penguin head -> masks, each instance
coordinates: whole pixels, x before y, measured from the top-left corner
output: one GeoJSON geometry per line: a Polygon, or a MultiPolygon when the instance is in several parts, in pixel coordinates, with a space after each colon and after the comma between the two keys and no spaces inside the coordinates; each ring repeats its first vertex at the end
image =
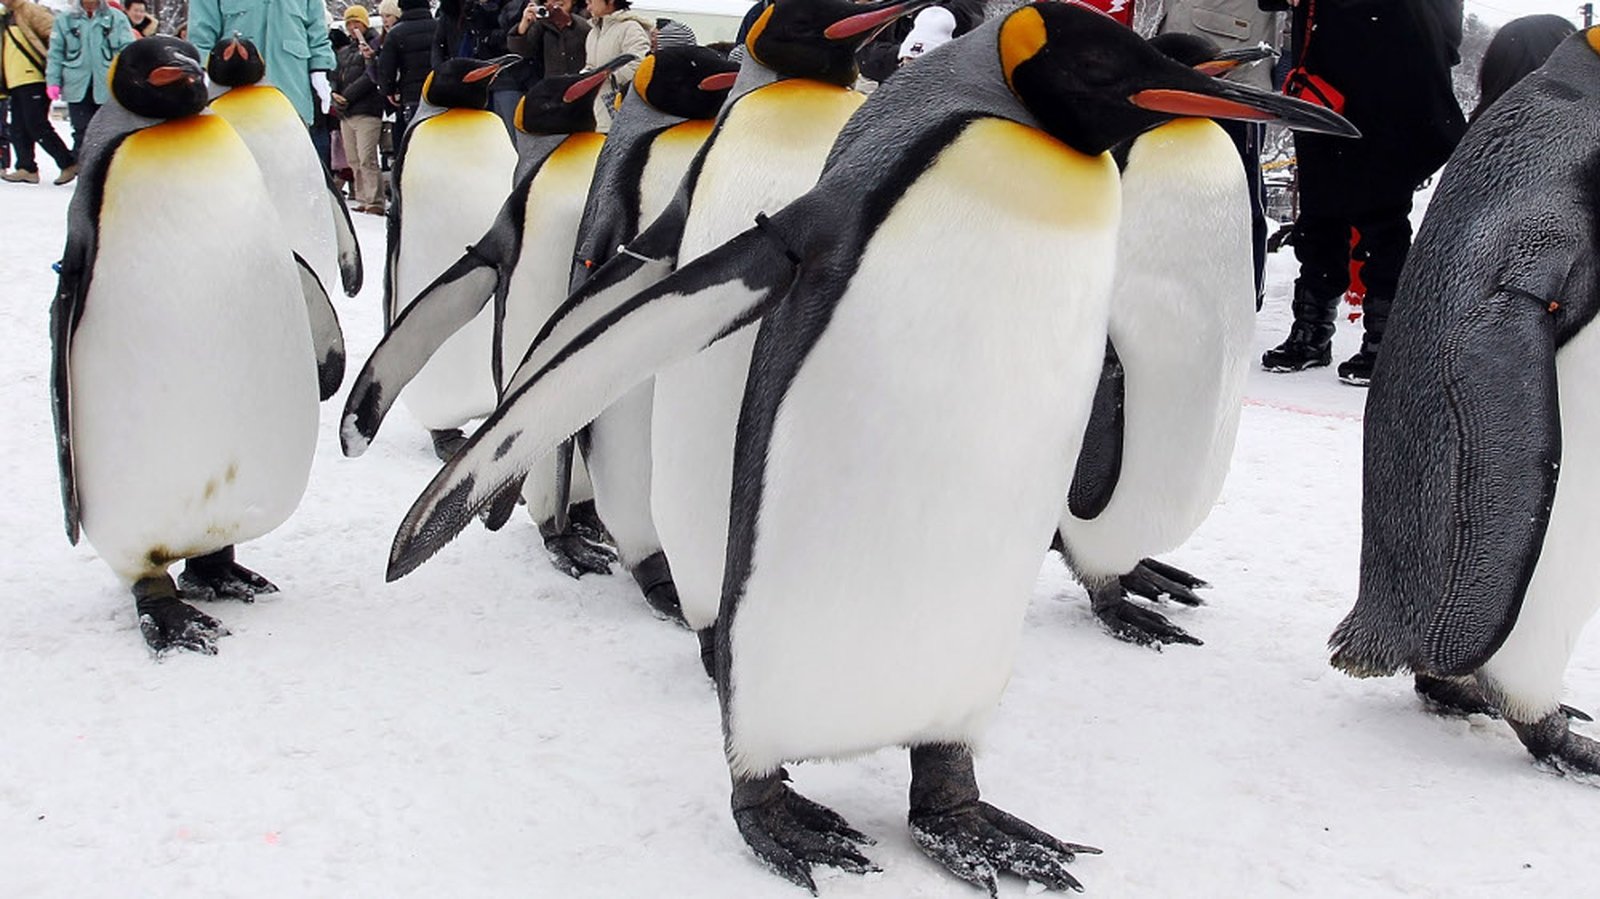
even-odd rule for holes
{"type": "Polygon", "coordinates": [[[1360,132],[1331,110],[1242,84],[1213,78],[1166,56],[1110,17],[1074,2],[1035,2],[1009,14],[999,29],[998,51],[1006,84],[1046,131],[1081,152],[1094,155],[1162,123],[1178,117],[1203,117],[1280,122],[1294,129],[1355,137],[1360,132]]]}
{"type": "Polygon", "coordinates": [[[855,53],[883,28],[902,16],[913,13],[930,4],[933,0],[882,0],[875,2],[856,3],[849,0],[775,0],[760,15],[748,30],[745,42],[747,51],[754,60],[784,76],[807,78],[844,86],[853,84],[857,76],[855,53]]]}
{"type": "Polygon", "coordinates": [[[459,57],[447,60],[435,68],[425,79],[422,94],[423,99],[434,106],[445,108],[486,109],[489,103],[489,88],[495,77],[503,70],[521,62],[523,58],[516,55],[509,55],[490,60],[481,60],[459,57]]]}
{"type": "Polygon", "coordinates": [[[226,87],[239,87],[259,83],[265,76],[265,63],[255,43],[236,33],[219,41],[211,51],[206,67],[207,74],[214,83],[226,87]]]}
{"type": "Polygon", "coordinates": [[[737,76],[739,66],[715,51],[703,46],[665,47],[647,57],[635,72],[632,88],[652,107],[666,114],[686,119],[710,119],[715,117],[724,102],[737,76]]]}
{"type": "Polygon", "coordinates": [[[136,41],[126,47],[113,60],[107,77],[112,95],[120,105],[137,115],[157,119],[172,119],[197,114],[205,108],[208,99],[199,52],[192,44],[174,37],[158,35],[136,41]]]}
{"type": "Polygon", "coordinates": [[[532,134],[567,134],[595,130],[594,95],[606,82],[614,70],[635,60],[635,55],[624,54],[598,66],[595,70],[577,75],[549,77],[533,83],[518,102],[514,118],[518,130],[532,134]]]}

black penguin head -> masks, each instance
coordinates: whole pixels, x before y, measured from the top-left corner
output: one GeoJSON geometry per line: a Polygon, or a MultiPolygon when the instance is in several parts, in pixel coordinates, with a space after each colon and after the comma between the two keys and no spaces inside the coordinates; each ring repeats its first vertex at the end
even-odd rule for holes
{"type": "Polygon", "coordinates": [[[901,17],[929,5],[933,0],[882,0],[878,2],[856,3],[845,0],[776,0],[760,14],[747,33],[746,50],[755,60],[784,76],[808,78],[844,86],[853,84],[857,76],[855,53],[881,29],[901,17]]]}
{"type": "Polygon", "coordinates": [[[529,86],[516,109],[514,121],[518,130],[532,134],[567,134],[596,130],[593,98],[614,70],[635,60],[632,54],[624,54],[598,66],[595,70],[577,75],[548,77],[529,86]]]}
{"type": "Polygon", "coordinates": [[[1277,94],[1208,76],[1167,57],[1118,22],[1091,8],[1070,2],[1037,2],[1010,13],[999,30],[999,55],[1006,83],[1047,132],[1083,153],[1096,154],[1168,120],[1186,116],[1281,122],[1290,128],[1356,137],[1356,129],[1332,111],[1277,94]]]}
{"type": "Polygon", "coordinates": [[[647,57],[635,72],[632,88],[652,107],[666,114],[686,119],[713,119],[725,101],[738,73],[738,65],[706,46],[663,48],[647,57]]]}
{"type": "Polygon", "coordinates": [[[137,115],[158,119],[172,119],[197,114],[204,109],[208,100],[199,52],[192,44],[174,37],[158,35],[136,41],[121,51],[111,64],[108,79],[113,97],[125,108],[137,115]]]}
{"type": "Polygon", "coordinates": [[[237,87],[256,84],[266,76],[264,60],[254,43],[236,32],[231,36],[220,40],[212,50],[206,67],[207,73],[214,83],[227,87],[237,87]]]}
{"type": "Polygon", "coordinates": [[[462,57],[447,60],[435,68],[425,80],[421,97],[434,106],[446,108],[487,109],[489,102],[489,88],[495,77],[503,70],[522,61],[521,56],[510,55],[491,60],[480,60],[462,57]]]}

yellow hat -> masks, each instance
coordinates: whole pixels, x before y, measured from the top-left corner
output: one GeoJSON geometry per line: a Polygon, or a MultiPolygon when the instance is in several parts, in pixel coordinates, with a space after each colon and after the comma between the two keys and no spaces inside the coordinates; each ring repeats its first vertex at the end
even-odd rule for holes
{"type": "Polygon", "coordinates": [[[370,20],[368,11],[364,6],[358,5],[352,5],[345,9],[343,16],[344,21],[347,23],[353,20],[357,21],[364,27],[370,26],[370,20]]]}

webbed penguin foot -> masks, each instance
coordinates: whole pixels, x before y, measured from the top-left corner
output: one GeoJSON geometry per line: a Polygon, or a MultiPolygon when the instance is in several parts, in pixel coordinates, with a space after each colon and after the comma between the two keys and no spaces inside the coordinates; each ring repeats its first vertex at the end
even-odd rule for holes
{"type": "Polygon", "coordinates": [[[212,655],[217,654],[216,639],[228,633],[220,622],[183,602],[176,586],[168,575],[160,575],[139,580],[133,588],[140,631],[152,653],[159,655],[171,649],[181,649],[212,655]]]}
{"type": "Polygon", "coordinates": [[[647,603],[658,616],[687,628],[687,623],[682,613],[681,604],[664,551],[657,551],[640,562],[631,572],[647,603]]]}
{"type": "Polygon", "coordinates": [[[1163,644],[1176,643],[1203,645],[1202,641],[1172,623],[1159,612],[1135,604],[1126,598],[1120,580],[1112,579],[1100,585],[1088,585],[1092,610],[1103,626],[1113,637],[1126,642],[1160,649],[1163,644]]]}
{"type": "Polygon", "coordinates": [[[1002,870],[1041,884],[1050,889],[1083,891],[1082,885],[1066,868],[1078,854],[1097,854],[1101,851],[1093,847],[1063,842],[1030,824],[980,800],[969,750],[965,746],[931,745],[911,748],[912,780],[909,819],[913,840],[924,852],[961,879],[987,890],[992,897],[997,895],[997,876],[1002,870]]]}
{"type": "Polygon", "coordinates": [[[234,562],[234,547],[228,546],[213,553],[188,559],[179,578],[185,597],[202,601],[233,599],[248,603],[253,602],[256,595],[276,593],[278,588],[260,575],[234,562]]]}
{"type": "Polygon", "coordinates": [[[1535,723],[1523,723],[1507,718],[1508,722],[1531,754],[1537,759],[1549,765],[1558,773],[1567,774],[1600,775],[1600,742],[1572,732],[1569,727],[1569,717],[1565,709],[1558,709],[1535,723]]]}
{"type": "Polygon", "coordinates": [[[556,568],[574,579],[580,578],[585,574],[610,574],[610,564],[618,560],[616,554],[610,548],[587,539],[572,531],[556,532],[552,523],[548,522],[540,525],[540,531],[552,563],[556,568]]]}
{"type": "Polygon", "coordinates": [[[467,441],[468,437],[458,428],[430,430],[430,436],[436,457],[443,463],[448,463],[467,441]]]}
{"type": "Polygon", "coordinates": [[[1124,590],[1129,594],[1141,596],[1153,601],[1168,599],[1187,605],[1196,606],[1203,604],[1204,600],[1193,591],[1209,587],[1209,583],[1183,570],[1154,559],[1145,558],[1141,560],[1134,568],[1119,579],[1124,590]]]}
{"type": "Polygon", "coordinates": [[[609,532],[599,515],[594,502],[590,500],[571,505],[569,512],[569,530],[592,542],[611,546],[615,546],[615,539],[609,532]]]}
{"type": "Polygon", "coordinates": [[[780,768],[776,773],[760,778],[735,777],[732,795],[733,817],[742,837],[763,863],[780,876],[816,894],[816,886],[811,874],[811,866],[821,864],[854,873],[867,873],[881,870],[856,848],[872,844],[873,840],[853,828],[837,813],[802,796],[787,786],[788,773],[780,768]]]}
{"type": "Polygon", "coordinates": [[[1425,708],[1434,714],[1451,717],[1464,717],[1475,713],[1495,718],[1501,718],[1500,710],[1471,679],[1441,677],[1418,672],[1414,677],[1414,690],[1424,702],[1425,708]]]}

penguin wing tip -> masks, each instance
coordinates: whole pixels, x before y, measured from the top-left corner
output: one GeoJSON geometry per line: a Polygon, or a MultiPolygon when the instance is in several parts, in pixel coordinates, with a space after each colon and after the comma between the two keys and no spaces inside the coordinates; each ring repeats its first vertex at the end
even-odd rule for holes
{"type": "Polygon", "coordinates": [[[349,458],[358,458],[366,452],[370,445],[370,435],[363,432],[356,421],[357,416],[353,413],[347,413],[340,431],[342,453],[349,458]]]}

